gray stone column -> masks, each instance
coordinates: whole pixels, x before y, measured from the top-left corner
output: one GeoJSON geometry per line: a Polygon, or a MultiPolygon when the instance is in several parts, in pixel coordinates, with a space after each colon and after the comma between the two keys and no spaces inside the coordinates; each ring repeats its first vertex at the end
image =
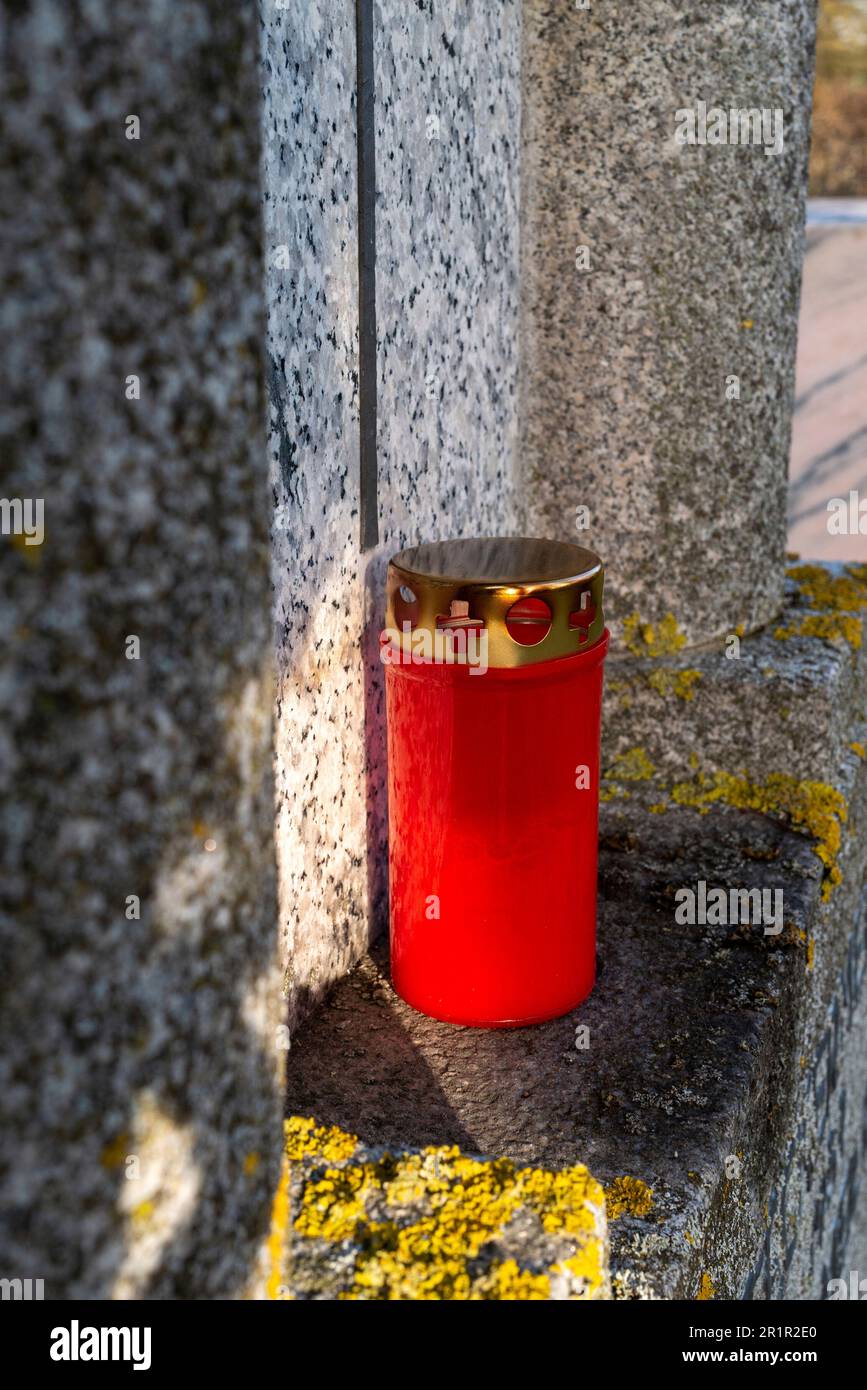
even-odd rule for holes
{"type": "Polygon", "coordinates": [[[279,998],[270,758],[271,668],[260,235],[258,50],[252,11],[213,0],[93,0],[4,7],[6,159],[1,191],[9,237],[2,300],[4,497],[44,504],[44,538],[4,534],[0,548],[3,671],[0,680],[0,785],[4,1035],[0,1073],[3,1277],[44,1279],[45,1297],[228,1296],[250,1286],[268,1226],[281,1149],[279,998]]]}
{"type": "Polygon", "coordinates": [[[590,528],[580,537],[602,554],[608,566],[609,612],[618,623],[634,612],[645,624],[672,614],[691,643],[768,621],[780,604],[783,582],[786,483],[800,280],[816,0],[756,5],[747,0],[692,7],[666,0],[550,4],[547,0],[525,0],[524,13],[522,211],[524,424],[522,503],[527,530],[574,538],[577,507],[589,508],[590,528]],[[758,144],[679,144],[677,111],[715,108],[768,111],[772,147],[774,112],[783,112],[782,150],[771,154],[758,144]]]}

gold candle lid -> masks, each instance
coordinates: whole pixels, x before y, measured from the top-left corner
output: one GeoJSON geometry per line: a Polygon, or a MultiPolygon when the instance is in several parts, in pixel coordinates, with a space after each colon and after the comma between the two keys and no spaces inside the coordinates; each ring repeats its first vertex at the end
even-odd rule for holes
{"type": "Polygon", "coordinates": [[[419,648],[419,635],[426,633],[446,660],[461,660],[459,631],[486,633],[488,665],[499,668],[522,666],[576,654],[592,646],[604,634],[603,597],[604,570],[598,555],[582,547],[565,542],[527,538],[475,538],[426,543],[405,550],[393,557],[388,566],[386,624],[390,637],[406,651],[419,648]]]}

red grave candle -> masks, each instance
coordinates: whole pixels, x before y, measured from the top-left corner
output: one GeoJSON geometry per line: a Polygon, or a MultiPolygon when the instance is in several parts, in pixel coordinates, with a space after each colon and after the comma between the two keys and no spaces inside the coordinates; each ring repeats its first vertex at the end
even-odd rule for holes
{"type": "Polygon", "coordinates": [[[387,617],[381,652],[386,669],[388,742],[390,926],[392,980],[399,995],[419,1011],[441,1020],[473,1026],[510,1027],[540,1022],[568,1012],[586,997],[594,983],[600,718],[603,663],[608,641],[602,610],[603,569],[596,555],[576,545],[529,539],[476,539],[428,544],[400,553],[388,566],[387,617]]]}

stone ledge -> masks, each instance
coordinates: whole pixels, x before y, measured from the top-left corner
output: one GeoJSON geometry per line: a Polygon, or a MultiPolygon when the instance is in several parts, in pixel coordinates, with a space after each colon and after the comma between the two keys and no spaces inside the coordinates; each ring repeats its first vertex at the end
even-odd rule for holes
{"type": "MultiPolygon", "coordinates": [[[[861,714],[867,695],[867,647],[861,641],[863,608],[867,608],[867,570],[864,566],[796,565],[788,573],[785,608],[778,619],[763,630],[739,637],[740,656],[727,658],[725,643],[645,658],[638,656],[644,646],[674,647],[677,639],[674,619],[668,632],[634,623],[630,656],[614,654],[606,664],[602,759],[606,767],[632,748],[642,747],[653,764],[674,776],[690,775],[690,758],[700,749],[703,763],[761,778],[769,771],[829,782],[848,737],[853,714],[861,714]],[[809,635],[810,629],[834,634],[825,638],[809,635]],[[806,635],[778,636],[805,627],[806,635]]],[[[738,615],[732,616],[732,634],[737,636],[738,615]]]]}
{"type": "MultiPolygon", "coordinates": [[[[867,1152],[867,1022],[864,883],[867,854],[867,772],[860,752],[867,735],[858,721],[860,688],[851,683],[848,704],[835,711],[837,752],[825,757],[818,821],[810,819],[811,793],[770,763],[753,767],[763,786],[782,776],[790,801],[766,803],[738,781],[734,806],[716,795],[715,769],[704,744],[696,740],[685,766],[674,765],[696,792],[689,805],[673,797],[673,779],[634,756],[631,775],[604,786],[600,830],[599,982],[591,998],[573,1014],[542,1027],[501,1033],[449,1027],[418,1015],[395,996],[387,980],[387,949],[381,944],[338,989],[296,1042],[288,1071],[290,1108],[362,1135],[369,1146],[400,1151],[447,1145],[549,1169],[584,1164],[607,1186],[612,1282],[615,1297],[818,1297],[860,1239],[858,1174],[867,1152]],[[674,893],[702,881],[721,888],[782,888],[785,904],[783,931],[767,936],[762,926],[678,925],[674,893]]],[[[843,663],[818,654],[829,682],[844,678],[843,663]]]]}

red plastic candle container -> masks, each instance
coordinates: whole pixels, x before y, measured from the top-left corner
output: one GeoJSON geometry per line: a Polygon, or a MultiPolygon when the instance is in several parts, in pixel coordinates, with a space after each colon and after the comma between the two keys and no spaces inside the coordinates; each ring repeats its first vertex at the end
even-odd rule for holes
{"type": "Polygon", "coordinates": [[[425,544],[394,557],[388,570],[387,621],[380,652],[386,667],[388,738],[390,919],[392,981],[399,995],[419,1011],[444,1021],[473,1026],[506,1027],[536,1023],[567,1013],[588,995],[594,983],[600,718],[603,664],[608,639],[602,612],[603,567],[596,555],[576,545],[529,539],[478,539],[425,544]]]}

